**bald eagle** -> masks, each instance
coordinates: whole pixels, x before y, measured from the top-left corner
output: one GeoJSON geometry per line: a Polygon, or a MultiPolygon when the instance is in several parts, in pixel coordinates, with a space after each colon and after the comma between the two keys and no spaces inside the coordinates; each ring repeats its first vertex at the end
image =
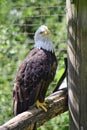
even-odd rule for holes
{"type": "Polygon", "coordinates": [[[29,109],[29,106],[31,106],[34,104],[36,104],[37,107],[41,107],[44,111],[48,111],[47,110],[45,106],[46,105],[44,101],[45,97],[49,84],[53,81],[56,71],[57,66],[57,62],[55,54],[54,54],[52,41],[50,39],[50,31],[47,26],[43,25],[41,25],[35,33],[34,39],[35,43],[34,47],[30,52],[26,58],[24,60],[20,66],[17,73],[14,84],[13,99],[14,97],[14,114],[17,115],[29,109]]]}

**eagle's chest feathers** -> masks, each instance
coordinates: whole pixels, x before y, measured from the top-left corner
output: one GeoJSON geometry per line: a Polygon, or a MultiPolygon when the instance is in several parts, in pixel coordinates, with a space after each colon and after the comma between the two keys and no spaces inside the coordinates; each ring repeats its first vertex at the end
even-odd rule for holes
{"type": "Polygon", "coordinates": [[[33,50],[37,50],[37,52],[34,59],[32,60],[34,60],[33,65],[33,67],[36,72],[36,74],[38,70],[38,75],[41,75],[39,76],[47,80],[49,77],[51,81],[52,80],[55,74],[56,68],[56,59],[55,55],[51,52],[47,51],[43,49],[40,49],[36,48],[33,50]]]}

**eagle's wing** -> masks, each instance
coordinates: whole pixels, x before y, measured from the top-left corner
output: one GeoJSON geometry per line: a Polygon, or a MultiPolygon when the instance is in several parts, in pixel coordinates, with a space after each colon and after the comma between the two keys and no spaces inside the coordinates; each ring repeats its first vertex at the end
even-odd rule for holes
{"type": "Polygon", "coordinates": [[[23,112],[24,111],[28,110],[28,107],[34,104],[37,99],[41,88],[44,83],[45,80],[47,83],[47,86],[50,82],[51,81],[47,82],[47,80],[47,79],[50,74],[50,67],[48,63],[49,62],[48,59],[47,55],[41,50],[39,49],[33,49],[29,55],[27,57],[19,68],[15,81],[14,88],[13,96],[14,98],[14,114],[16,115],[23,112]]]}

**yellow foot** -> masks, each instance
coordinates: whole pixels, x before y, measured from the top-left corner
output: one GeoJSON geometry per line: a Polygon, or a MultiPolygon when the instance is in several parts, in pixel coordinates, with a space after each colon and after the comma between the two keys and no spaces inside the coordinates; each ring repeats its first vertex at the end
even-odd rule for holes
{"type": "Polygon", "coordinates": [[[36,101],[36,105],[39,109],[40,106],[46,113],[47,111],[47,110],[45,106],[46,106],[46,102],[44,101],[43,103],[39,102],[39,100],[36,101]]]}

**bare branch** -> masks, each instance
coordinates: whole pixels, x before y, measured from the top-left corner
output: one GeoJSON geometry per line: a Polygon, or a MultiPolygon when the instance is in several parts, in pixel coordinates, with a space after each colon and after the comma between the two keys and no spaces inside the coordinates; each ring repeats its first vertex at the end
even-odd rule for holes
{"type": "Polygon", "coordinates": [[[0,125],[0,130],[26,130],[24,129],[28,130],[30,127],[31,126],[35,123],[37,122],[37,126],[39,127],[40,126],[47,121],[52,118],[68,110],[68,102],[67,89],[65,88],[63,89],[58,91],[50,95],[50,96],[46,98],[47,104],[47,110],[49,111],[45,112],[41,109],[38,109],[34,106],[28,111],[22,113],[13,118],[6,123],[1,126],[0,125]]]}

